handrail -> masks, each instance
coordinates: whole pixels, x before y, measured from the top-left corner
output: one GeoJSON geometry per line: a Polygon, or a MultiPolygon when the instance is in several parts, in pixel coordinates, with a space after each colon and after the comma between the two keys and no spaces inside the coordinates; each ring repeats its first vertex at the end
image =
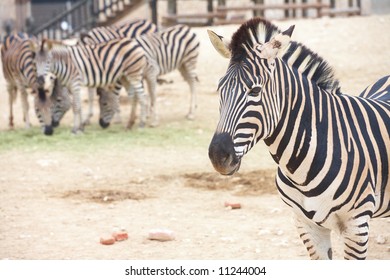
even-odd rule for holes
{"type": "Polygon", "coordinates": [[[90,29],[97,26],[102,15],[107,19],[111,16],[116,15],[122,11],[123,7],[127,7],[128,10],[133,5],[132,1],[136,3],[141,1],[112,0],[98,1],[100,0],[80,0],[68,9],[55,16],[48,22],[32,30],[32,34],[40,38],[44,37],[54,39],[65,39],[72,35],[85,29],[90,29]],[[63,21],[67,21],[71,18],[74,25],[69,28],[61,26],[63,21]],[[118,7],[122,7],[121,11],[118,7]]]}
{"type": "Polygon", "coordinates": [[[45,30],[46,29],[50,28],[52,25],[70,14],[74,11],[78,9],[82,6],[86,4],[87,2],[91,2],[91,0],[83,0],[79,2],[78,2],[69,9],[63,12],[56,16],[51,20],[33,31],[34,34],[38,34],[45,30]]]}

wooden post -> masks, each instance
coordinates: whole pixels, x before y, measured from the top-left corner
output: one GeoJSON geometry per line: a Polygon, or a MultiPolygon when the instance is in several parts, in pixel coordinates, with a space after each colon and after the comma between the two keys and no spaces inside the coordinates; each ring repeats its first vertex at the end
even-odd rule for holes
{"type": "MultiPolygon", "coordinates": [[[[168,15],[171,15],[176,16],[177,14],[177,5],[176,0],[168,0],[168,15]]],[[[172,25],[178,22],[175,21],[177,20],[170,20],[166,23],[168,23],[168,25],[172,25]]]]}
{"type": "Polygon", "coordinates": [[[357,4],[357,8],[359,8],[359,15],[362,15],[362,11],[361,0],[356,0],[357,4]]]}
{"type": "MultiPolygon", "coordinates": [[[[289,18],[289,10],[287,9],[284,10],[284,15],[285,19],[289,18]]],[[[289,3],[289,0],[284,0],[284,3],[287,4],[289,3]]]]}
{"type": "MultiPolygon", "coordinates": [[[[308,16],[307,9],[305,8],[303,9],[302,10],[302,17],[305,18],[308,16]]],[[[302,0],[302,3],[305,4],[307,3],[307,0],[302,0]]]]}
{"type": "MultiPolygon", "coordinates": [[[[317,17],[321,17],[322,15],[322,13],[321,8],[317,8],[317,17]]],[[[330,0],[331,7],[334,8],[335,6],[335,0],[330,0]]],[[[322,0],[317,0],[317,3],[320,4],[322,3],[322,0]]]]}
{"type": "MultiPolygon", "coordinates": [[[[207,0],[207,11],[210,13],[214,12],[213,11],[213,0],[207,0]]],[[[213,26],[213,18],[209,18],[207,21],[207,25],[211,26],[212,24],[213,26]]]]}
{"type": "Polygon", "coordinates": [[[149,5],[150,3],[151,14],[152,22],[156,25],[158,25],[158,19],[157,4],[157,0],[150,0],[150,1],[149,5]]]}
{"type": "MultiPolygon", "coordinates": [[[[254,10],[253,12],[253,16],[256,17],[264,17],[264,12],[263,10],[259,11],[260,10],[254,10]]],[[[255,3],[253,4],[264,4],[264,0],[251,0],[255,3]]]]}

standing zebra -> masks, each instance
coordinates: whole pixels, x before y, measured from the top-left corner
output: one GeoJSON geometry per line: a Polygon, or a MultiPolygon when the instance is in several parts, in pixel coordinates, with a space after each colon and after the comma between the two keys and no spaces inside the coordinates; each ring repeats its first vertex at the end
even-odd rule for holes
{"type": "MultiPolygon", "coordinates": [[[[93,45],[108,41],[113,39],[124,38],[128,38],[130,39],[138,37],[145,34],[153,33],[157,31],[157,26],[151,22],[145,19],[141,20],[128,21],[119,25],[105,26],[97,27],[92,29],[85,34],[81,34],[80,39],[83,44],[93,45]]],[[[105,99],[109,98],[113,103],[114,108],[111,110],[118,115],[116,116],[120,119],[119,97],[118,95],[114,96],[102,96],[104,93],[104,89],[98,87],[97,91],[98,95],[105,99]]],[[[84,124],[90,124],[90,119],[93,115],[93,109],[94,89],[89,88],[88,97],[89,95],[89,111],[84,121],[83,120],[84,124]]],[[[104,116],[100,116],[100,123],[105,129],[110,123],[101,121],[108,118],[104,116]]],[[[116,93],[120,91],[121,87],[116,91],[116,93]]]]}
{"type": "Polygon", "coordinates": [[[281,33],[279,29],[267,21],[255,18],[245,23],[236,32],[230,41],[209,31],[210,40],[219,53],[231,59],[226,73],[219,82],[220,104],[220,119],[209,147],[209,157],[215,169],[222,174],[230,175],[238,171],[243,156],[260,140],[264,140],[273,158],[278,165],[276,183],[281,198],[294,212],[298,231],[311,259],[332,259],[331,230],[343,236],[345,259],[365,259],[367,255],[370,219],[376,217],[390,217],[390,106],[389,77],[380,80],[358,97],[341,94],[338,82],[333,76],[333,71],[323,59],[300,43],[290,41],[293,27],[281,33]]]}
{"type": "Polygon", "coordinates": [[[4,77],[6,81],[6,85],[9,96],[9,127],[14,128],[13,111],[13,107],[18,91],[20,92],[23,110],[23,116],[26,128],[30,127],[28,96],[27,88],[31,89],[34,96],[34,104],[36,114],[43,128],[44,135],[52,135],[53,131],[51,123],[51,114],[50,110],[51,104],[49,96],[51,95],[52,88],[42,88],[42,82],[37,77],[37,71],[36,64],[34,59],[37,42],[35,38],[25,33],[17,33],[9,35],[5,38],[1,50],[1,57],[4,77]]]}
{"type": "MultiPolygon", "coordinates": [[[[102,87],[112,92],[119,90],[118,83],[127,87],[131,85],[135,88],[136,96],[141,100],[142,108],[146,107],[142,83],[142,79],[146,64],[146,59],[143,49],[134,41],[125,38],[112,40],[104,43],[91,46],[85,45],[68,46],[61,43],[48,40],[42,40],[41,49],[36,56],[38,72],[43,74],[37,78],[43,79],[47,74],[53,73],[68,90],[73,97],[73,103],[74,123],[72,132],[77,133],[83,129],[81,118],[80,86],[95,87],[102,87]]],[[[129,121],[136,117],[133,114],[129,121]]]]}
{"type": "MultiPolygon", "coordinates": [[[[143,35],[135,38],[146,54],[148,66],[145,74],[145,78],[147,83],[150,97],[150,108],[151,120],[150,125],[154,126],[158,125],[156,109],[156,88],[158,77],[178,69],[185,80],[186,80],[190,87],[191,96],[189,113],[187,115],[187,119],[194,119],[196,106],[196,93],[195,84],[198,79],[195,72],[197,60],[199,53],[199,41],[195,33],[186,25],[177,25],[162,31],[143,35]]],[[[103,107],[100,114],[106,114],[103,107]]],[[[109,106],[105,107],[108,111],[109,106]]]]}

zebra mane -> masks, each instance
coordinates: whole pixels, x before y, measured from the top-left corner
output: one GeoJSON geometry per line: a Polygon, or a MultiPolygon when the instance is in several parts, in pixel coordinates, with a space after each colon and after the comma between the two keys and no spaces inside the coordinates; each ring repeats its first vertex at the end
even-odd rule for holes
{"type": "Polygon", "coordinates": [[[232,61],[238,62],[242,60],[247,54],[246,49],[251,49],[255,44],[268,42],[274,35],[282,31],[277,27],[269,22],[261,18],[253,18],[241,25],[241,27],[234,33],[229,47],[230,47],[232,54],[232,61]]]}
{"type": "MultiPolygon", "coordinates": [[[[292,67],[296,69],[303,74],[309,79],[315,82],[321,89],[339,94],[340,92],[339,81],[335,78],[333,68],[320,56],[302,44],[292,40],[282,55],[278,56],[292,67]]],[[[240,62],[243,58],[247,56],[247,49],[251,49],[254,45],[259,43],[263,44],[267,42],[276,34],[281,32],[281,30],[270,22],[260,18],[253,18],[245,23],[234,33],[229,47],[231,48],[233,62],[240,62]]]]}
{"type": "Polygon", "coordinates": [[[308,48],[302,44],[294,41],[291,41],[289,46],[285,52],[282,57],[283,60],[296,69],[304,75],[309,79],[313,81],[322,89],[326,90],[330,92],[335,92],[336,94],[340,94],[340,90],[339,81],[335,77],[333,68],[321,57],[316,53],[312,51],[308,48]]]}

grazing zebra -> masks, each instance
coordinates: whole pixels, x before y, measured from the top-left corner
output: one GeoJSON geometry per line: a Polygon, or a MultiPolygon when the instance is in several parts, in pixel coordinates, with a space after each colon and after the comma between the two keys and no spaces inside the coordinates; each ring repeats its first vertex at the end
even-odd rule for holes
{"type": "Polygon", "coordinates": [[[20,91],[23,110],[23,116],[26,128],[30,127],[28,95],[27,88],[31,89],[34,99],[35,112],[41,124],[45,135],[52,135],[53,131],[51,121],[51,114],[50,110],[51,104],[49,96],[53,90],[49,88],[42,88],[39,84],[43,83],[37,79],[37,71],[36,64],[34,59],[36,46],[37,42],[35,38],[25,33],[16,33],[10,35],[5,38],[1,49],[1,53],[3,72],[9,97],[9,126],[12,130],[14,126],[13,107],[18,91],[20,91]]]}
{"type": "MultiPolygon", "coordinates": [[[[199,52],[199,41],[195,33],[186,25],[177,25],[162,31],[143,35],[136,38],[137,42],[145,51],[147,58],[148,65],[146,70],[145,77],[148,87],[150,98],[150,110],[151,120],[150,125],[154,126],[158,125],[156,109],[156,87],[159,76],[178,69],[190,87],[191,96],[189,113],[187,115],[187,119],[194,119],[196,106],[196,93],[195,84],[198,79],[195,72],[197,60],[199,52]]],[[[104,108],[100,108],[101,114],[106,114],[104,108]]],[[[105,107],[108,111],[109,106],[105,107]]],[[[102,96],[107,93],[102,93],[102,96]]]]}
{"type": "Polygon", "coordinates": [[[282,199],[293,210],[299,235],[312,259],[332,259],[331,230],[339,233],[344,240],[344,259],[365,259],[367,255],[370,219],[376,217],[390,217],[390,96],[389,77],[384,78],[365,90],[359,97],[342,94],[331,67],[319,56],[300,43],[289,41],[294,27],[282,32],[268,21],[256,18],[242,25],[235,33],[230,41],[208,30],[211,41],[220,54],[231,59],[226,73],[220,80],[218,89],[220,96],[220,119],[209,147],[209,157],[215,169],[221,174],[230,175],[238,171],[243,156],[260,140],[264,141],[278,167],[276,179],[277,188],[282,199]]]}
{"type": "MultiPolygon", "coordinates": [[[[146,59],[143,49],[134,41],[125,38],[112,40],[107,42],[91,46],[85,45],[68,46],[58,42],[47,40],[42,40],[41,49],[36,56],[38,73],[42,72],[42,76],[38,76],[39,79],[50,73],[54,74],[73,97],[73,101],[72,105],[74,116],[74,121],[72,132],[77,133],[83,130],[81,115],[80,86],[95,87],[102,87],[112,92],[117,92],[119,83],[127,88],[131,85],[135,88],[136,96],[141,100],[142,108],[146,107],[142,83],[142,79],[146,64],[146,59]]],[[[133,114],[129,121],[135,118],[133,114]]]]}
{"type": "MultiPolygon", "coordinates": [[[[120,24],[121,25],[104,26],[94,28],[85,34],[81,34],[80,39],[83,44],[93,45],[108,41],[113,39],[122,38],[135,38],[145,34],[153,33],[157,31],[157,26],[151,22],[143,19],[144,20],[138,20],[130,21],[120,24]]],[[[105,96],[101,94],[105,90],[99,87],[97,90],[98,95],[105,99],[109,98],[113,103],[114,108],[107,107],[108,112],[113,112],[117,114],[117,118],[120,118],[119,96],[117,94],[113,97],[109,96],[105,96]]],[[[89,124],[90,120],[93,115],[93,109],[94,89],[89,88],[88,97],[89,95],[89,111],[84,121],[83,120],[84,124],[89,124]]],[[[104,128],[108,126],[110,122],[105,122],[101,120],[109,118],[105,116],[100,116],[100,123],[104,128]]],[[[122,88],[120,86],[117,92],[122,88]]]]}

